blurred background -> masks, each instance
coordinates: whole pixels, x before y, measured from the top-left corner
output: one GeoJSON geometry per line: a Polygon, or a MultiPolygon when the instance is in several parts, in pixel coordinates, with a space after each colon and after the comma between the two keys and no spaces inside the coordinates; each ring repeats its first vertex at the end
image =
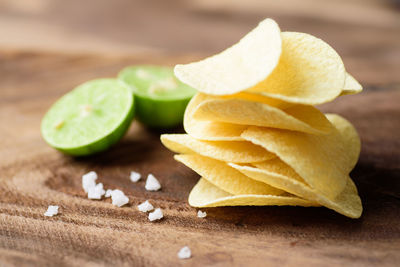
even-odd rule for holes
{"type": "Polygon", "coordinates": [[[399,2],[394,0],[285,0],[277,1],[247,0],[141,0],[0,0],[0,50],[5,51],[11,50],[32,52],[115,55],[133,55],[147,53],[154,55],[161,54],[177,55],[182,54],[200,57],[213,54],[234,43],[264,18],[269,17],[274,18],[283,30],[307,32],[323,39],[333,46],[343,58],[348,71],[363,82],[372,85],[382,83],[389,84],[399,82],[400,58],[400,23],[399,2]]]}

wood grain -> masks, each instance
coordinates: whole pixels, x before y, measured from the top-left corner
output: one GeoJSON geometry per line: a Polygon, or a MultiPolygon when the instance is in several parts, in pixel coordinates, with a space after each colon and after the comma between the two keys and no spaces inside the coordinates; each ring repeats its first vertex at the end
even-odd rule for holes
{"type": "Polygon", "coordinates": [[[0,62],[0,266],[278,266],[397,266],[400,261],[400,112],[400,16],[397,1],[369,0],[338,0],[322,1],[302,0],[262,1],[156,0],[150,1],[112,0],[69,0],[2,0],[0,4],[0,62]],[[308,32],[324,39],[336,49],[343,58],[347,70],[363,83],[366,88],[362,94],[342,97],[321,107],[323,111],[338,113],[349,119],[356,127],[362,139],[362,148],[360,160],[351,175],[357,185],[365,209],[361,219],[352,220],[324,208],[274,207],[231,207],[207,209],[208,218],[198,219],[195,210],[187,205],[187,197],[199,176],[172,159],[172,154],[159,143],[160,132],[151,131],[135,123],[122,141],[106,153],[82,159],[67,157],[48,147],[40,136],[40,119],[55,100],[78,84],[93,78],[115,76],[120,69],[130,64],[150,63],[171,65],[190,61],[221,50],[235,42],[265,17],[275,18],[283,30],[308,32]],[[111,206],[110,200],[92,201],[87,199],[81,187],[81,175],[91,170],[97,171],[106,188],[123,190],[130,198],[129,206],[121,208],[111,206]],[[133,185],[129,180],[130,170],[155,174],[164,187],[158,192],[146,192],[143,181],[133,185]],[[137,211],[136,205],[147,199],[165,212],[165,220],[151,224],[144,214],[137,211]],[[193,258],[179,261],[176,254],[185,244],[192,248],[193,258]],[[60,215],[50,218],[42,216],[49,204],[60,205],[60,215]]]}
{"type": "Polygon", "coordinates": [[[0,35],[7,38],[0,38],[0,50],[8,50],[65,53],[124,55],[135,55],[139,53],[150,53],[157,57],[159,53],[211,55],[226,48],[234,43],[266,17],[275,18],[283,31],[298,31],[312,34],[326,41],[336,49],[343,58],[348,71],[357,78],[372,85],[400,83],[400,37],[400,22],[399,5],[393,0],[282,0],[276,1],[242,0],[147,0],[84,0],[1,0],[0,5],[0,35]]]}
{"type": "Polygon", "coordinates": [[[207,265],[220,266],[303,265],[326,266],[349,265],[376,266],[393,266],[400,261],[399,251],[400,245],[400,175],[400,143],[398,137],[400,130],[400,91],[398,86],[370,87],[360,95],[342,97],[322,107],[324,111],[339,113],[352,121],[360,133],[363,144],[360,161],[352,174],[364,204],[364,213],[360,220],[352,220],[324,208],[278,207],[231,207],[207,209],[208,217],[204,219],[196,218],[196,211],[187,204],[188,194],[198,178],[196,174],[172,159],[172,154],[159,143],[159,132],[150,131],[135,122],[123,141],[106,153],[82,159],[75,159],[61,154],[47,146],[41,138],[39,130],[40,119],[54,100],[80,82],[96,77],[115,75],[120,68],[128,64],[147,62],[161,64],[172,64],[190,59],[186,57],[160,57],[156,59],[144,55],[135,57],[104,57],[22,53],[0,53],[0,68],[2,75],[0,86],[0,182],[0,261],[2,265],[21,266],[102,266],[106,265],[131,266],[177,266],[182,265],[203,266],[207,265]],[[97,171],[106,188],[122,189],[130,198],[129,206],[121,208],[111,206],[110,200],[94,201],[87,199],[81,187],[81,175],[91,170],[97,171]],[[146,192],[143,180],[135,185],[128,180],[131,169],[146,175],[151,172],[161,181],[163,187],[160,192],[146,192]],[[136,205],[147,199],[165,212],[165,219],[156,223],[149,222],[144,214],[136,210],[136,205]],[[185,244],[192,248],[193,256],[190,260],[179,260],[175,254],[185,244]],[[60,205],[60,214],[49,219],[42,215],[50,204],[60,205]]]}

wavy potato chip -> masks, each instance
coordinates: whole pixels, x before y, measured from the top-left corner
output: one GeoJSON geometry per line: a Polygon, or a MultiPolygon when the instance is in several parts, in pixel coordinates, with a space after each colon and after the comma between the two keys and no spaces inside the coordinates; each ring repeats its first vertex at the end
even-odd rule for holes
{"type": "Polygon", "coordinates": [[[363,89],[362,85],[352,76],[350,74],[346,73],[345,85],[341,93],[341,95],[347,95],[360,93],[363,89]]]}
{"type": "Polygon", "coordinates": [[[186,128],[186,132],[190,135],[197,139],[201,140],[210,141],[244,141],[244,139],[240,136],[243,131],[247,128],[247,126],[235,124],[226,123],[214,121],[204,121],[192,119],[190,124],[186,128]]]}
{"type": "Polygon", "coordinates": [[[190,125],[186,127],[186,132],[190,135],[197,139],[201,140],[210,141],[244,141],[244,139],[240,136],[243,131],[247,128],[247,126],[235,124],[226,123],[214,121],[204,121],[192,119],[190,125]]]}
{"type": "Polygon", "coordinates": [[[334,49],[322,40],[306,33],[290,32],[281,32],[282,40],[282,52],[279,63],[272,73],[264,80],[247,90],[253,92],[259,92],[266,96],[283,100],[288,102],[311,105],[326,103],[338,97],[344,87],[345,81],[345,69],[342,61],[340,57],[334,49]]]}
{"type": "Polygon", "coordinates": [[[204,93],[216,95],[220,95],[233,94],[255,85],[266,78],[275,68],[278,64],[281,53],[282,42],[279,27],[275,21],[271,19],[265,19],[254,29],[245,36],[237,43],[229,48],[218,54],[194,63],[182,65],[176,65],[174,71],[177,78],[183,82],[204,93]]]}
{"type": "Polygon", "coordinates": [[[346,149],[348,160],[347,165],[348,174],[352,170],[358,161],[361,149],[361,141],[356,129],[351,123],[344,118],[339,115],[335,114],[325,114],[326,116],[332,123],[338,131],[340,135],[346,149]]]}
{"type": "MultiPolygon", "coordinates": [[[[347,181],[345,189],[333,200],[328,199],[311,188],[305,182],[293,169],[278,158],[263,162],[253,163],[255,167],[247,166],[243,166],[231,163],[229,165],[246,175],[258,181],[264,182],[274,187],[278,188],[307,200],[314,201],[343,215],[353,218],[360,218],[362,211],[362,204],[356,188],[352,180],[347,176],[347,181]]],[[[331,114],[326,115],[333,123],[338,130],[345,145],[348,149],[349,153],[349,166],[354,166],[358,159],[360,151],[360,141],[357,133],[354,127],[349,123],[339,116],[331,114]]]]}
{"type": "Polygon", "coordinates": [[[228,193],[209,182],[202,177],[190,192],[188,203],[194,207],[207,207],[230,206],[263,206],[267,205],[282,206],[286,205],[307,207],[314,206],[319,206],[319,204],[289,195],[259,195],[251,194],[233,195],[228,193]]]}
{"type": "Polygon", "coordinates": [[[182,155],[175,155],[174,158],[193,170],[219,188],[233,195],[248,194],[275,195],[279,195],[284,193],[284,191],[270,186],[264,183],[251,179],[235,169],[229,166],[224,162],[210,158],[194,154],[186,155],[180,154],[182,155]]]}
{"type": "Polygon", "coordinates": [[[242,163],[258,162],[268,160],[277,156],[267,151],[262,147],[247,141],[204,141],[198,140],[186,134],[161,134],[161,140],[164,145],[171,150],[177,153],[186,154],[192,154],[197,153],[203,156],[209,157],[223,161],[242,163]]]}
{"type": "Polygon", "coordinates": [[[287,102],[284,101],[279,99],[273,98],[257,93],[252,93],[243,91],[235,94],[229,95],[218,96],[206,95],[206,98],[202,101],[206,100],[219,99],[236,99],[262,103],[266,104],[273,107],[281,109],[285,109],[294,106],[295,104],[287,102]]]}
{"type": "Polygon", "coordinates": [[[212,99],[202,101],[192,112],[192,117],[197,120],[216,121],[235,124],[268,127],[298,131],[314,134],[324,134],[328,133],[333,129],[332,125],[326,117],[317,109],[311,106],[301,105],[295,105],[283,110],[260,102],[256,102],[231,98],[233,99],[212,99]]]}
{"type": "Polygon", "coordinates": [[[250,127],[241,134],[243,138],[256,144],[262,146],[269,151],[276,154],[280,159],[294,169],[307,183],[312,188],[317,192],[332,200],[343,190],[347,182],[347,176],[353,167],[354,162],[352,153],[348,153],[347,142],[341,137],[340,129],[349,129],[349,127],[335,126],[338,124],[352,125],[349,122],[337,115],[329,115],[328,117],[336,128],[328,135],[321,136],[269,128],[250,127]]]}
{"type": "Polygon", "coordinates": [[[294,170],[280,159],[276,158],[262,162],[254,163],[250,164],[258,168],[274,174],[282,175],[288,177],[301,183],[307,185],[307,184],[301,176],[297,174],[294,170]]]}
{"type": "MultiPolygon", "coordinates": [[[[344,144],[347,149],[349,162],[347,164],[349,172],[353,169],[357,162],[360,154],[361,146],[361,142],[357,132],[353,125],[342,117],[336,114],[325,114],[327,117],[333,124],[338,131],[344,144]]],[[[304,179],[301,178],[293,169],[278,158],[273,158],[273,159],[262,162],[255,163],[251,164],[259,168],[273,172],[291,177],[301,182],[305,183],[304,179]]]]}
{"type": "MultiPolygon", "coordinates": [[[[186,109],[184,116],[184,121],[183,123],[185,131],[190,135],[197,139],[212,141],[241,141],[245,140],[239,136],[248,126],[221,122],[213,120],[198,120],[192,116],[198,105],[207,100],[216,99],[220,99],[222,98],[199,93],[197,93],[190,101],[186,109]]],[[[250,93],[243,92],[233,95],[223,96],[222,99],[240,99],[268,104],[268,105],[281,108],[288,108],[293,106],[294,104],[256,94],[250,93]]]]}
{"type": "MultiPolygon", "coordinates": [[[[362,211],[362,205],[355,186],[352,180],[347,176],[346,178],[347,182],[343,191],[332,200],[318,193],[296,177],[282,174],[282,172],[290,173],[294,171],[289,166],[284,164],[280,166],[280,173],[271,171],[271,166],[266,166],[261,163],[253,164],[257,167],[242,166],[231,163],[229,165],[251,178],[283,190],[301,198],[306,199],[312,202],[316,202],[339,213],[352,218],[360,218],[362,211]]],[[[280,159],[274,159],[272,161],[276,161],[280,159]]]]}
{"type": "Polygon", "coordinates": [[[342,60],[333,48],[320,39],[308,34],[295,32],[281,32],[274,20],[266,19],[233,46],[218,54],[197,62],[175,66],[174,72],[179,80],[197,89],[199,93],[194,96],[187,106],[184,117],[184,127],[187,134],[170,134],[161,136],[161,140],[166,147],[178,153],[174,158],[203,176],[189,194],[189,204],[196,207],[236,206],[247,205],[279,205],[324,206],[352,218],[360,218],[362,211],[362,204],[354,183],[349,176],[359,157],[361,145],[359,137],[353,125],[338,115],[322,113],[313,106],[331,101],[338,96],[362,92],[362,86],[345,70],[342,60]]]}
{"type": "Polygon", "coordinates": [[[239,135],[247,128],[247,126],[224,123],[213,121],[203,121],[193,118],[193,113],[196,107],[202,102],[209,98],[204,94],[200,94],[198,93],[191,99],[185,111],[184,118],[184,128],[187,133],[195,138],[202,140],[215,141],[241,141],[245,140],[239,135]]]}

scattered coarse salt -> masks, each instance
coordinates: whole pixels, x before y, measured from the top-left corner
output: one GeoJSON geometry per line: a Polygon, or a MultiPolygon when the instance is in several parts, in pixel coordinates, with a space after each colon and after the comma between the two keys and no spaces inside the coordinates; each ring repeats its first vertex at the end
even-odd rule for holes
{"type": "Polygon", "coordinates": [[[178,253],[178,258],[181,259],[187,259],[191,257],[191,251],[189,247],[187,246],[183,246],[185,247],[182,247],[178,253]]]}
{"type": "Polygon", "coordinates": [[[97,186],[95,181],[96,181],[98,177],[96,172],[92,171],[91,171],[88,173],[83,175],[82,178],[82,186],[85,192],[88,193],[89,189],[89,188],[97,186]]]}
{"type": "Polygon", "coordinates": [[[151,221],[159,220],[163,218],[163,214],[161,209],[159,208],[158,208],[153,211],[154,212],[149,213],[148,218],[151,221]]]}
{"type": "Polygon", "coordinates": [[[155,175],[149,174],[146,181],[145,188],[146,190],[151,191],[157,191],[162,188],[159,182],[154,176],[155,175]]]}
{"type": "Polygon", "coordinates": [[[105,193],[105,196],[106,198],[111,197],[112,191],[114,190],[108,189],[107,189],[105,193]]]}
{"type": "Polygon", "coordinates": [[[120,190],[117,189],[113,190],[112,190],[111,194],[112,204],[116,206],[120,207],[128,203],[129,202],[129,198],[120,190]]]}
{"type": "Polygon", "coordinates": [[[130,178],[131,181],[134,182],[138,182],[140,180],[141,176],[141,174],[137,172],[133,171],[131,171],[130,178]]]}
{"type": "Polygon", "coordinates": [[[88,192],[88,199],[101,199],[101,198],[105,193],[105,189],[104,191],[103,184],[101,183],[97,184],[95,186],[89,187],[88,192]]]}
{"type": "Polygon", "coordinates": [[[58,214],[58,212],[59,206],[57,206],[49,205],[47,210],[44,214],[44,216],[52,217],[53,216],[58,214]]]}
{"type": "Polygon", "coordinates": [[[152,204],[147,200],[146,201],[137,206],[139,211],[143,212],[147,212],[153,210],[154,208],[152,204]]]}
{"type": "Polygon", "coordinates": [[[204,210],[204,212],[200,210],[198,210],[197,217],[202,218],[204,218],[208,215],[207,214],[204,210]]]}

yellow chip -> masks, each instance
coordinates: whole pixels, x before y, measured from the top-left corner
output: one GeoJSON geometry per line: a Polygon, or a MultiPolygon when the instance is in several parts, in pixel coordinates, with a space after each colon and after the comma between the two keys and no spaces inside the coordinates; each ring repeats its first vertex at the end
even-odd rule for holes
{"type": "Polygon", "coordinates": [[[347,95],[360,93],[363,89],[363,88],[359,82],[352,76],[350,74],[346,73],[345,85],[341,93],[341,95],[347,95]]]}
{"type": "Polygon", "coordinates": [[[233,195],[248,194],[273,195],[279,195],[285,193],[281,190],[270,186],[264,183],[249,178],[233,168],[229,166],[224,162],[198,155],[193,154],[191,155],[175,155],[174,158],[188,167],[192,169],[200,175],[219,188],[233,195]]]}
{"type": "Polygon", "coordinates": [[[306,207],[315,206],[319,206],[317,203],[305,200],[288,194],[279,196],[280,195],[258,195],[252,194],[232,195],[214,185],[202,177],[192,190],[189,196],[189,204],[194,207],[207,207],[230,206],[263,206],[267,205],[282,206],[286,205],[295,206],[302,206],[306,207]]]}
{"type": "Polygon", "coordinates": [[[256,144],[262,146],[269,151],[275,154],[283,161],[295,170],[307,183],[312,188],[320,194],[325,196],[333,201],[337,195],[342,192],[347,182],[347,177],[354,164],[353,156],[354,152],[349,152],[350,147],[345,146],[348,144],[341,136],[340,129],[351,129],[347,127],[336,126],[338,124],[344,124],[349,125],[350,123],[344,119],[336,115],[330,115],[329,118],[336,128],[328,135],[321,136],[282,130],[256,127],[252,126],[242,133],[243,138],[256,144]]]}
{"type": "MultiPolygon", "coordinates": [[[[347,181],[345,189],[333,200],[328,199],[311,188],[305,182],[293,169],[278,158],[267,161],[253,164],[256,168],[249,166],[243,166],[231,163],[230,165],[244,174],[258,181],[260,181],[305,199],[316,202],[339,213],[352,218],[360,218],[362,211],[362,205],[355,186],[352,180],[347,175],[346,179],[347,181]]],[[[354,166],[358,158],[360,150],[360,141],[356,131],[352,125],[339,116],[331,114],[326,115],[333,123],[338,130],[341,136],[343,142],[348,149],[349,155],[348,166],[354,166]]]]}
{"type": "Polygon", "coordinates": [[[297,181],[301,183],[306,185],[307,184],[301,176],[296,173],[291,167],[284,163],[281,159],[277,158],[275,158],[270,160],[262,162],[250,164],[258,168],[269,172],[272,173],[285,176],[297,181]]]}
{"type": "Polygon", "coordinates": [[[218,99],[212,98],[208,101],[206,97],[192,112],[192,117],[196,120],[216,121],[220,122],[244,125],[250,125],[277,128],[316,134],[324,134],[328,133],[333,129],[332,125],[326,117],[317,109],[311,106],[301,105],[295,105],[283,110],[260,102],[256,102],[238,99],[218,99]]]}
{"type": "Polygon", "coordinates": [[[247,141],[206,141],[198,140],[186,134],[161,134],[161,140],[164,145],[171,150],[177,153],[186,154],[193,154],[197,153],[204,156],[209,157],[223,161],[241,163],[261,162],[276,157],[275,155],[267,151],[262,147],[247,141]]]}
{"type": "Polygon", "coordinates": [[[176,65],[174,71],[177,78],[183,82],[204,93],[218,95],[234,94],[255,85],[266,78],[275,68],[280,58],[282,45],[280,31],[279,27],[275,21],[271,19],[267,19],[263,21],[254,29],[241,39],[238,43],[218,54],[200,61],[183,65],[176,65]]]}
{"type": "Polygon", "coordinates": [[[340,134],[345,147],[348,159],[347,166],[348,173],[353,169],[357,162],[360,154],[361,146],[361,141],[359,136],[356,130],[352,124],[348,121],[342,117],[336,114],[326,114],[326,116],[333,124],[340,134]]]}
{"type": "Polygon", "coordinates": [[[345,83],[345,69],[342,60],[335,50],[322,40],[311,35],[303,33],[291,32],[281,32],[282,42],[282,54],[278,65],[274,70],[267,78],[247,91],[259,92],[263,95],[294,103],[311,105],[320,104],[331,101],[337,97],[341,92],[345,83]]]}
{"type": "MultiPolygon", "coordinates": [[[[199,120],[193,117],[193,114],[197,107],[199,105],[206,100],[217,99],[222,99],[217,97],[203,94],[198,92],[190,101],[186,109],[184,116],[184,128],[187,133],[195,138],[202,140],[215,141],[243,141],[240,135],[248,126],[221,122],[213,120],[199,120]]],[[[256,94],[244,92],[236,94],[222,97],[225,99],[240,99],[263,103],[282,109],[292,107],[294,104],[256,94]]]]}
{"type": "Polygon", "coordinates": [[[294,106],[295,104],[278,99],[269,97],[258,93],[253,93],[247,92],[243,91],[245,92],[241,92],[231,95],[217,96],[213,96],[209,95],[205,98],[202,100],[221,99],[237,99],[250,101],[255,102],[263,103],[273,107],[281,109],[285,109],[294,106]]]}
{"type": "Polygon", "coordinates": [[[215,141],[239,141],[244,139],[239,136],[247,127],[247,126],[224,123],[213,121],[203,121],[193,118],[193,113],[196,107],[202,102],[209,98],[204,94],[196,94],[190,101],[185,111],[184,118],[184,128],[187,133],[195,138],[202,140],[215,141]]]}
{"type": "Polygon", "coordinates": [[[305,184],[297,174],[287,165],[282,162],[279,167],[279,170],[275,170],[271,171],[271,167],[274,168],[273,165],[280,159],[273,159],[274,163],[269,164],[259,163],[254,164],[257,168],[246,166],[242,166],[231,163],[230,165],[247,176],[259,181],[283,190],[304,199],[306,199],[312,202],[316,202],[339,213],[352,218],[360,218],[362,211],[362,205],[355,186],[350,177],[346,176],[346,186],[342,192],[332,200],[320,194],[305,184]],[[294,176],[289,175],[292,173],[294,176]]]}

